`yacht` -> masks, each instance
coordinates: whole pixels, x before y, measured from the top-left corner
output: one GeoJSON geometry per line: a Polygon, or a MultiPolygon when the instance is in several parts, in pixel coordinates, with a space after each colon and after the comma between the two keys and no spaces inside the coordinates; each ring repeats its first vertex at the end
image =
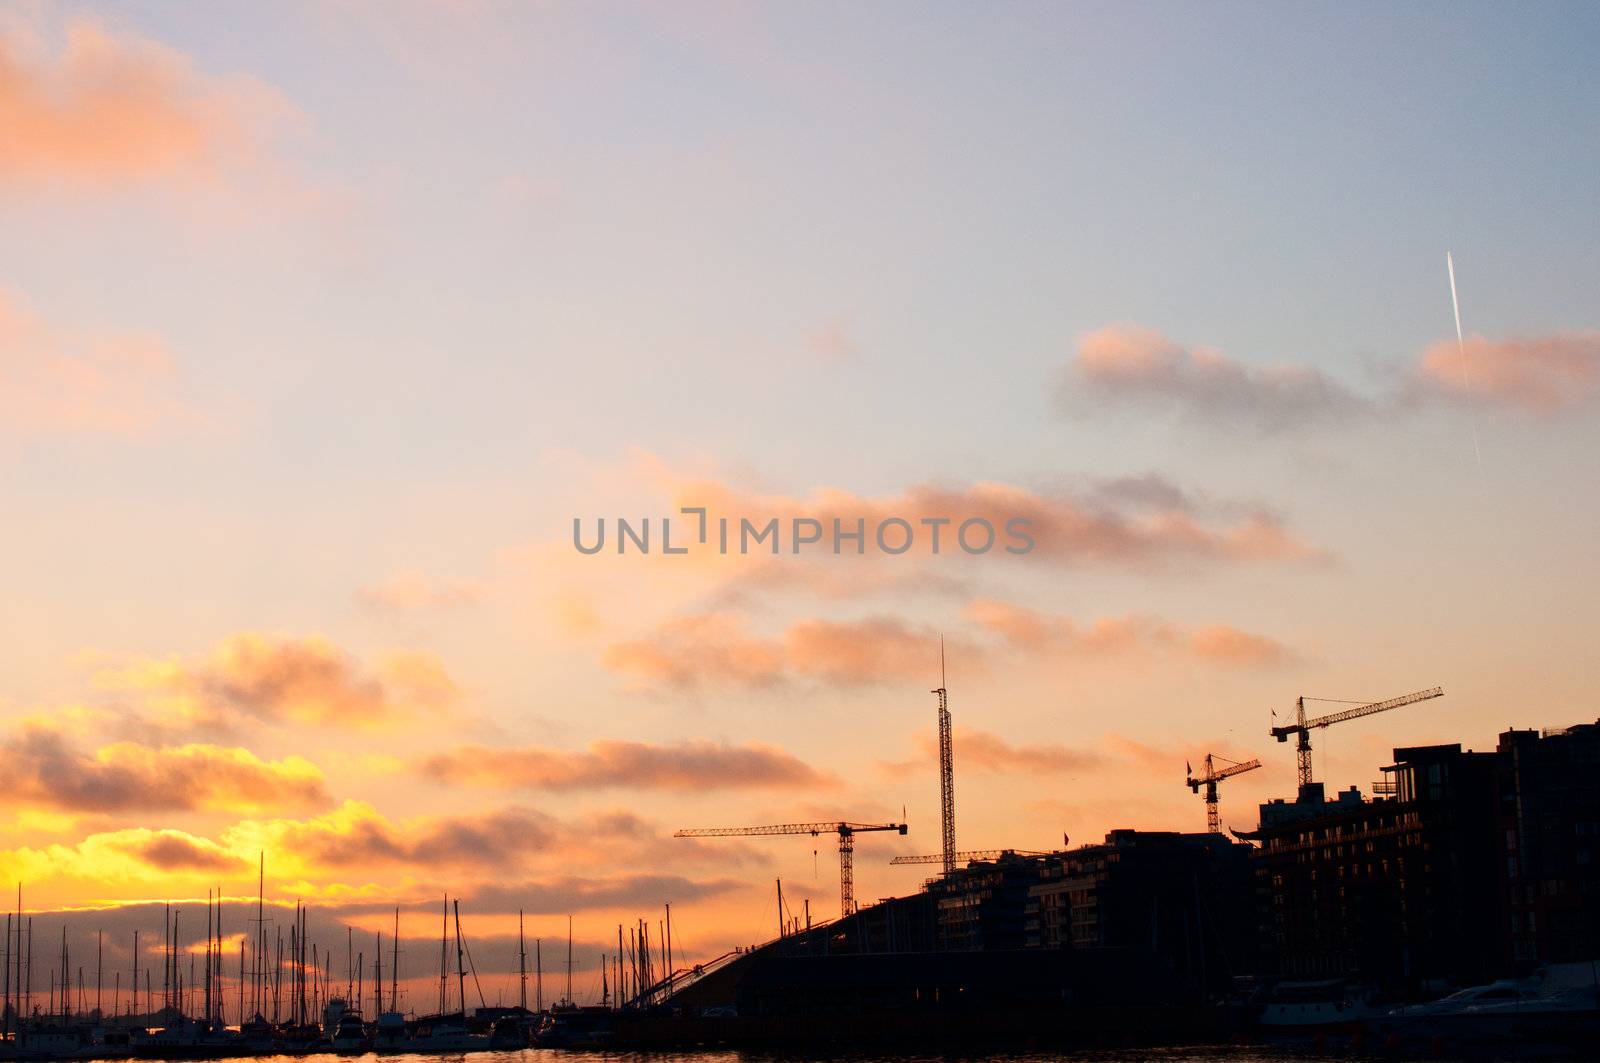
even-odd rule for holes
{"type": "Polygon", "coordinates": [[[1532,1045],[1592,1049],[1600,1030],[1600,962],[1582,962],[1544,965],[1525,978],[1501,980],[1462,989],[1437,1000],[1390,1009],[1374,1026],[1383,1034],[1403,1040],[1458,1040],[1480,1045],[1499,1042],[1527,1047],[1532,1045]]]}
{"type": "Polygon", "coordinates": [[[410,1039],[404,1015],[396,1010],[379,1013],[374,1033],[373,1044],[374,1050],[380,1053],[394,1053],[411,1051],[410,1039]]]}

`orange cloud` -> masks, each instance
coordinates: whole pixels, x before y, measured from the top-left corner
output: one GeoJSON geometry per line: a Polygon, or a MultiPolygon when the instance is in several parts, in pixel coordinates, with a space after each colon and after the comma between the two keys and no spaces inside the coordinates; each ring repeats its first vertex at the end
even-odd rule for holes
{"type": "MultiPolygon", "coordinates": [[[[833,488],[818,488],[804,498],[750,493],[716,480],[678,480],[656,465],[678,507],[705,507],[711,520],[730,518],[730,550],[736,550],[741,517],[759,526],[776,517],[783,537],[779,552],[792,554],[789,538],[795,518],[816,520],[830,537],[836,520],[848,531],[865,522],[865,555],[894,560],[877,549],[874,530],[892,517],[907,521],[916,533],[906,556],[930,557],[935,551],[935,528],[924,521],[945,521],[937,530],[937,553],[961,556],[958,529],[967,520],[985,520],[995,531],[995,540],[987,555],[997,560],[1008,558],[1143,563],[1184,558],[1226,560],[1300,560],[1324,557],[1324,553],[1290,533],[1276,517],[1259,511],[1229,522],[1209,519],[1189,504],[1154,505],[1148,496],[1135,505],[1110,495],[1036,491],[1008,483],[982,482],[963,488],[917,485],[896,496],[866,497],[833,488]],[[1025,554],[1006,554],[1007,545],[1024,548],[1020,539],[1007,536],[1007,521],[1023,519],[1035,545],[1025,554]]],[[[693,516],[679,518],[681,540],[698,527],[693,516]]],[[[975,550],[983,535],[975,525],[969,541],[975,550]]],[[[855,556],[853,543],[845,544],[844,560],[855,556]]],[[[754,552],[743,559],[773,558],[754,552]]],[[[900,539],[891,535],[890,547],[898,547],[900,539]]],[[[819,548],[812,556],[834,556],[819,548]]]]}
{"type": "Polygon", "coordinates": [[[601,662],[611,670],[650,681],[677,686],[691,686],[703,681],[760,685],[778,682],[784,675],[783,647],[780,642],[748,634],[743,617],[728,612],[681,617],[668,621],[648,638],[615,643],[605,649],[601,662]]]}
{"type": "MultiPolygon", "coordinates": [[[[953,737],[953,746],[959,772],[974,771],[1001,774],[1051,775],[1098,768],[1104,765],[1106,759],[1096,751],[1075,749],[1055,743],[1014,744],[995,734],[958,727],[953,737]]],[[[922,756],[906,761],[881,763],[884,769],[896,776],[925,771],[928,764],[938,759],[937,737],[921,733],[916,739],[922,756]]]]}
{"type": "Polygon", "coordinates": [[[451,704],[458,696],[457,686],[435,657],[416,653],[391,655],[377,674],[367,673],[350,655],[320,637],[289,638],[243,633],[221,642],[206,659],[190,663],[175,659],[142,661],[122,671],[101,675],[101,683],[114,689],[141,691],[187,723],[228,723],[244,718],[283,724],[338,724],[372,728],[422,709],[435,710],[451,704]]]}
{"type": "Polygon", "coordinates": [[[912,626],[891,617],[874,617],[858,621],[844,622],[809,620],[794,624],[786,631],[784,641],[790,667],[798,673],[835,683],[855,684],[931,675],[939,634],[930,628],[912,626]]]}
{"type": "Polygon", "coordinates": [[[803,620],[790,625],[779,638],[750,633],[744,617],[730,612],[675,618],[644,639],[612,644],[605,652],[601,662],[613,671],[668,685],[688,687],[706,682],[760,686],[801,678],[842,685],[852,685],[925,675],[936,665],[939,633],[931,628],[914,627],[892,617],[873,617],[855,621],[803,620]]]}
{"type": "Polygon", "coordinates": [[[1242,631],[1225,625],[1212,625],[1191,630],[1186,636],[1188,649],[1198,656],[1216,661],[1243,664],[1273,664],[1286,663],[1294,659],[1294,654],[1276,640],[1242,631]]]}
{"type": "Polygon", "coordinates": [[[202,872],[235,873],[248,869],[248,863],[237,855],[229,853],[209,840],[173,830],[154,831],[149,837],[140,836],[128,837],[123,847],[151,866],[164,871],[181,870],[202,872]]]}
{"type": "Polygon", "coordinates": [[[1274,431],[1368,412],[1372,404],[1317,370],[1283,364],[1260,367],[1245,365],[1209,347],[1185,348],[1155,329],[1121,322],[1081,336],[1069,372],[1067,401],[1076,401],[1083,392],[1100,400],[1111,399],[1157,406],[1228,427],[1243,426],[1262,431],[1274,431]]]}
{"type": "Polygon", "coordinates": [[[814,787],[828,784],[828,779],[807,764],[782,750],[759,744],[735,746],[699,740],[664,747],[637,742],[602,740],[591,743],[584,753],[535,747],[495,748],[468,745],[422,760],[422,771],[442,781],[500,788],[569,791],[616,788],[692,791],[721,789],[814,787]]]}
{"type": "Polygon", "coordinates": [[[223,849],[250,858],[263,851],[274,878],[309,894],[349,897],[369,893],[385,897],[404,895],[417,875],[436,883],[443,875],[499,881],[540,868],[614,867],[617,851],[627,851],[638,864],[664,870],[676,867],[737,864],[749,860],[765,860],[764,854],[740,843],[711,847],[699,842],[674,839],[656,825],[629,811],[601,812],[569,821],[536,809],[515,805],[457,814],[390,819],[368,803],[351,800],[323,814],[304,819],[243,820],[223,829],[218,842],[223,849]]]}
{"type": "Polygon", "coordinates": [[[72,845],[54,844],[42,847],[26,846],[0,851],[0,872],[9,881],[26,881],[31,884],[74,882],[87,884],[102,897],[121,888],[147,889],[212,879],[220,871],[245,871],[251,861],[208,839],[180,831],[130,828],[91,834],[72,845]]]}
{"type": "Polygon", "coordinates": [[[136,333],[115,334],[59,329],[46,324],[21,306],[15,296],[0,289],[0,423],[10,432],[58,431],[123,436],[145,435],[159,424],[189,416],[173,392],[176,376],[171,356],[158,336],[136,333]]]}
{"type": "Polygon", "coordinates": [[[1493,341],[1475,335],[1464,343],[1466,362],[1454,341],[1435,343],[1422,355],[1417,378],[1427,390],[1447,398],[1470,401],[1479,400],[1508,409],[1537,414],[1555,413],[1590,401],[1600,384],[1600,331],[1584,331],[1493,341]]]}
{"type": "Polygon", "coordinates": [[[218,78],[198,71],[190,57],[168,46],[131,36],[115,36],[91,18],[76,18],[67,25],[59,52],[16,30],[0,30],[0,178],[68,179],[96,184],[173,175],[207,178],[223,164],[248,161],[267,128],[290,109],[279,94],[251,78],[218,78]]]}
{"type": "MultiPolygon", "coordinates": [[[[656,684],[688,688],[704,684],[763,686],[804,679],[843,686],[925,678],[936,669],[940,630],[884,616],[844,621],[815,618],[796,621],[775,637],[751,631],[746,618],[733,612],[676,617],[645,638],[611,644],[601,662],[613,671],[656,684]]],[[[1138,615],[1102,618],[1084,624],[1008,602],[980,598],[967,605],[965,616],[989,641],[948,634],[945,639],[971,670],[987,668],[998,649],[1012,649],[1034,656],[1067,655],[1098,657],[1137,653],[1160,653],[1237,666],[1275,665],[1294,660],[1293,652],[1277,641],[1220,624],[1190,628],[1154,617],[1138,615]]]]}
{"type": "Polygon", "coordinates": [[[1155,617],[1132,614],[1123,617],[1101,618],[1083,625],[1063,616],[1043,613],[1013,603],[984,599],[970,603],[965,614],[982,627],[1002,637],[1011,646],[1034,653],[1065,653],[1098,656],[1144,651],[1157,651],[1184,654],[1212,662],[1240,665],[1269,665],[1290,662],[1295,656],[1280,642],[1221,624],[1190,629],[1155,617]]]}
{"type": "Polygon", "coordinates": [[[620,881],[615,862],[620,851],[661,879],[690,883],[682,895],[720,892],[732,884],[681,879],[684,874],[727,874],[730,868],[771,862],[769,852],[733,839],[711,843],[670,838],[669,831],[627,810],[600,812],[566,820],[528,807],[512,806],[392,820],[366,802],[348,801],[310,818],[243,819],[223,827],[215,836],[139,827],[91,833],[75,842],[0,849],[0,881],[26,881],[36,897],[40,890],[57,898],[56,903],[98,903],[112,898],[193,897],[195,888],[214,885],[219,874],[246,881],[253,896],[258,855],[264,857],[268,892],[328,903],[408,903],[433,894],[442,881],[490,894],[507,883],[546,883],[546,897],[570,892],[573,902],[599,906],[624,898],[645,883],[620,881]]]}
{"type": "MultiPolygon", "coordinates": [[[[747,888],[745,883],[725,878],[697,880],[675,875],[645,874],[624,874],[604,877],[564,876],[504,885],[483,885],[470,891],[469,896],[475,910],[510,913],[525,911],[532,915],[568,914],[577,911],[630,910],[652,910],[665,899],[678,903],[708,899],[747,888]]],[[[517,970],[513,961],[506,969],[517,970]]]]}
{"type": "Polygon", "coordinates": [[[313,763],[296,756],[267,762],[245,749],[198,744],[157,749],[132,742],[116,742],[88,754],[72,746],[60,732],[32,724],[9,738],[0,749],[5,764],[7,798],[16,803],[73,812],[105,812],[139,810],[193,810],[241,812],[314,807],[328,803],[323,774],[313,763]]]}

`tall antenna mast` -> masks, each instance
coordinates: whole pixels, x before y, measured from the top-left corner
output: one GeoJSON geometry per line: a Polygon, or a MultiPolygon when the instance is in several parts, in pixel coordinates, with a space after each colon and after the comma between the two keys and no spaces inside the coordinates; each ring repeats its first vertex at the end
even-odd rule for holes
{"type": "Polygon", "coordinates": [[[946,681],[944,640],[940,635],[941,686],[933,691],[938,697],[938,716],[942,833],[942,864],[944,873],[948,874],[954,871],[956,846],[955,841],[952,722],[948,704],[946,681]]]}

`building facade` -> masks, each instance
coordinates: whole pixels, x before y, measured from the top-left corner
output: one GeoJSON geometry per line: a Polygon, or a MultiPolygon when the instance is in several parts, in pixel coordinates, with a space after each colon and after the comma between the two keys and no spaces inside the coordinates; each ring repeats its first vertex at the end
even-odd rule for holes
{"type": "Polygon", "coordinates": [[[1131,948],[1149,952],[1200,996],[1223,991],[1233,976],[1254,971],[1248,849],[1219,834],[1114,830],[1103,843],[1054,854],[1046,863],[1043,879],[1029,890],[1026,924],[1026,945],[1039,948],[1131,948]]]}
{"type": "Polygon", "coordinates": [[[1284,979],[1355,978],[1397,993],[1480,982],[1524,970],[1536,962],[1600,957],[1600,869],[1595,863],[1600,827],[1600,725],[1585,725],[1555,732],[1507,731],[1492,752],[1463,751],[1459,744],[1396,748],[1383,789],[1389,796],[1366,801],[1353,788],[1328,801],[1318,783],[1303,787],[1294,802],[1275,801],[1261,806],[1261,826],[1249,836],[1261,844],[1252,855],[1263,969],[1284,979]]]}

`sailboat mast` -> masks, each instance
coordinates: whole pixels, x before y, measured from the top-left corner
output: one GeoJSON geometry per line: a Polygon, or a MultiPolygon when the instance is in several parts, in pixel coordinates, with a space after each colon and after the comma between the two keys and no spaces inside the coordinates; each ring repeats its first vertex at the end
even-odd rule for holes
{"type": "Polygon", "coordinates": [[[272,1011],[274,1024],[281,1022],[281,994],[283,941],[281,924],[277,924],[276,929],[276,940],[272,981],[272,1011]]]}
{"type": "Polygon", "coordinates": [[[465,1009],[464,958],[464,949],[462,944],[459,914],[459,899],[454,902],[455,928],[457,959],[457,969],[462,1017],[465,1021],[465,1009]]]}
{"type": "Polygon", "coordinates": [[[391,968],[391,998],[390,1011],[398,1012],[397,1000],[398,972],[399,907],[395,908],[395,920],[392,947],[393,952],[391,968]]]}
{"type": "Polygon", "coordinates": [[[266,966],[265,962],[266,946],[264,923],[264,849],[258,853],[258,911],[254,974],[254,1012],[259,1015],[264,1009],[266,966]]]}
{"type": "Polygon", "coordinates": [[[211,894],[208,889],[206,943],[206,958],[204,970],[204,999],[205,1017],[208,1021],[215,1013],[212,995],[212,984],[213,964],[216,959],[212,924],[213,906],[211,894]]]}
{"type": "MultiPolygon", "coordinates": [[[[222,893],[220,886],[216,891],[215,941],[214,949],[216,958],[214,965],[217,986],[216,995],[216,1009],[218,1021],[225,1026],[226,1020],[226,1008],[223,993],[223,967],[224,963],[222,925],[222,893]]],[[[241,937],[240,991],[243,992],[243,937],[241,937]]],[[[208,952],[213,944],[208,941],[208,952]]]]}
{"type": "Polygon", "coordinates": [[[527,981],[526,956],[524,930],[524,913],[519,908],[519,966],[520,1006],[523,1011],[527,1011],[527,981]]]}
{"type": "Polygon", "coordinates": [[[448,922],[449,906],[448,895],[446,892],[442,909],[441,938],[440,968],[439,1011],[441,1017],[446,1011],[447,973],[446,945],[448,933],[448,922]]]}
{"type": "Polygon", "coordinates": [[[9,910],[6,915],[5,943],[0,966],[4,967],[3,986],[4,992],[3,1001],[0,1005],[0,1037],[8,1036],[10,1032],[11,1000],[12,940],[13,918],[9,910]]]}
{"type": "Polygon", "coordinates": [[[297,999],[299,1023],[303,1025],[308,1021],[306,1006],[307,976],[306,965],[307,947],[305,939],[306,935],[306,914],[304,908],[297,903],[297,921],[299,925],[299,950],[297,999]]]}
{"type": "Polygon", "coordinates": [[[170,981],[172,966],[171,953],[172,928],[171,907],[169,902],[165,908],[163,956],[163,1009],[169,1007],[171,1002],[170,981]]]}
{"type": "Polygon", "coordinates": [[[570,1006],[573,1002],[572,981],[572,917],[569,913],[569,928],[566,969],[566,989],[565,1000],[570,1006]]]}

